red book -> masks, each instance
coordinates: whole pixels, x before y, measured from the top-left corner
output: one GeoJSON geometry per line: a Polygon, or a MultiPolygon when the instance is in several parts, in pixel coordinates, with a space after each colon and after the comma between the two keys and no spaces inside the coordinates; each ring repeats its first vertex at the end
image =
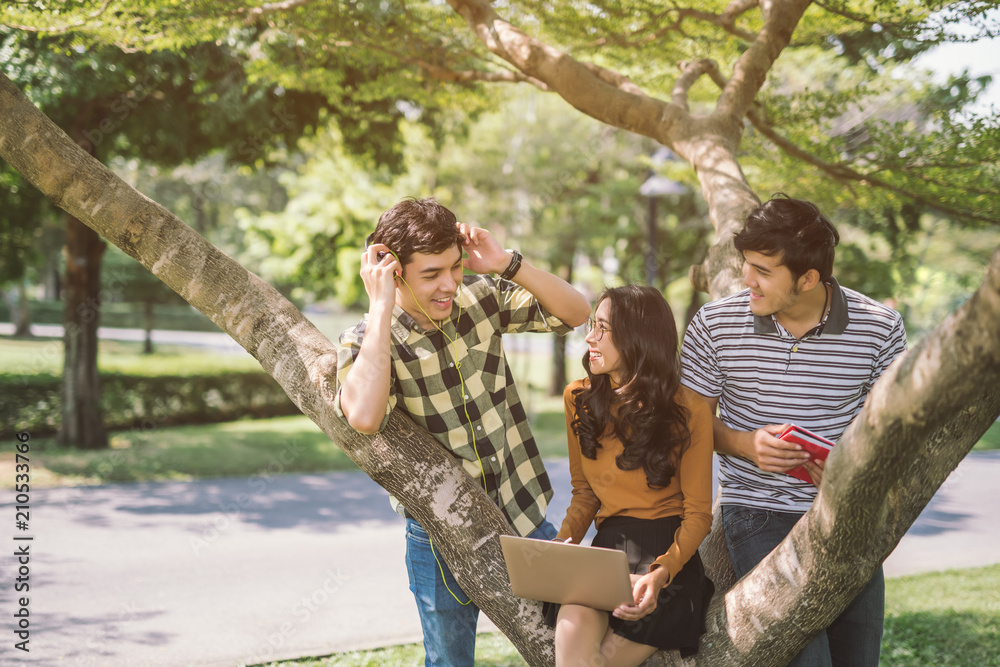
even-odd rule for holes
{"type": "MultiPolygon", "coordinates": [[[[835,443],[824,438],[808,430],[793,424],[786,428],[777,438],[800,445],[804,451],[810,455],[810,461],[825,461],[835,443]]],[[[808,483],[813,483],[813,480],[803,465],[797,465],[786,473],[808,483]]]]}

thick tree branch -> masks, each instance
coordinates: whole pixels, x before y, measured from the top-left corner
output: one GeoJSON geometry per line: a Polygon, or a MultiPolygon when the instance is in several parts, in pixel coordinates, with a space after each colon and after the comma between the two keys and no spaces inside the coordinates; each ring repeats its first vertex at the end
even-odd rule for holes
{"type": "Polygon", "coordinates": [[[672,91],[672,97],[673,103],[687,110],[688,106],[687,100],[690,89],[701,76],[707,74],[723,90],[727,82],[719,70],[717,63],[709,58],[695,61],[686,61],[679,64],[682,74],[676,81],[672,91]]]}
{"type": "MultiPolygon", "coordinates": [[[[749,210],[758,203],[736,160],[736,153],[743,127],[743,111],[736,117],[717,111],[708,118],[693,118],[683,107],[650,98],[619,74],[591,65],[585,65],[526,35],[498,17],[486,0],[448,0],[452,7],[461,15],[489,50],[527,75],[537,78],[583,113],[608,124],[656,139],[690,162],[698,174],[716,232],[717,243],[710,249],[705,272],[712,277],[710,289],[715,297],[735,291],[739,283],[739,266],[730,240],[749,210]]],[[[739,81],[730,81],[727,87],[730,100],[746,98],[749,105],[770,65],[784,47],[805,5],[805,0],[783,0],[782,6],[799,7],[799,13],[772,20],[752,47],[755,56],[744,67],[744,73],[759,71],[760,79],[752,89],[739,81]]]]}
{"type": "Polygon", "coordinates": [[[761,4],[765,19],[763,27],[749,48],[739,58],[727,85],[719,99],[716,112],[740,123],[750,108],[776,59],[790,42],[793,31],[812,0],[769,0],[761,4]]]}
{"type": "Polygon", "coordinates": [[[449,0],[449,4],[465,19],[474,33],[489,50],[528,76],[540,81],[580,111],[607,124],[647,136],[669,145],[671,127],[685,119],[686,115],[681,109],[649,97],[624,76],[592,64],[584,64],[527,35],[500,18],[494,11],[487,0],[449,0]]]}
{"type": "Polygon", "coordinates": [[[541,623],[540,605],[516,598],[510,592],[497,535],[511,532],[498,508],[437,442],[398,411],[391,415],[388,426],[377,436],[365,436],[352,431],[333,411],[337,359],[336,348],[275,289],[238,264],[165,209],[142,195],[81,149],[35,107],[4,75],[0,74],[0,144],[0,155],[49,199],[134,258],[219,326],[259,361],[293,400],[365,473],[399,499],[419,519],[439,547],[463,589],[536,665],[552,664],[552,631],[541,623]]]}
{"type": "MultiPolygon", "coordinates": [[[[693,165],[699,177],[717,236],[706,263],[706,273],[712,277],[710,289],[715,297],[732,292],[739,283],[739,266],[731,246],[731,239],[747,212],[758,203],[741,170],[735,156],[742,130],[742,112],[736,119],[717,112],[708,118],[693,118],[683,107],[653,99],[642,93],[626,77],[593,65],[585,65],[526,35],[498,17],[486,0],[449,0],[450,4],[466,21],[477,36],[491,51],[527,75],[538,79],[582,112],[607,124],[650,137],[670,147],[693,165]]],[[[774,53],[768,67],[784,44],[770,37],[766,42],[774,53]]],[[[796,19],[777,22],[789,35],[796,19]]],[[[730,81],[727,89],[742,94],[744,89],[730,81]]],[[[755,88],[747,93],[751,98],[757,93],[755,88]]],[[[780,32],[772,26],[771,33],[780,32]]]]}

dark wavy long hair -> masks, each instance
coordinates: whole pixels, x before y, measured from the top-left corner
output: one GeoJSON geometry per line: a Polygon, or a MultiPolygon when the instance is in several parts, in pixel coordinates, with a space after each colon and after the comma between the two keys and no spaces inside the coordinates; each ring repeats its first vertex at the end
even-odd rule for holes
{"type": "Polygon", "coordinates": [[[677,328],[670,308],[660,291],[648,286],[628,285],[605,290],[598,301],[598,306],[605,298],[610,301],[609,330],[604,337],[611,336],[620,358],[620,387],[613,387],[609,374],[591,374],[588,351],[582,362],[589,378],[589,385],[574,391],[576,415],[571,427],[579,439],[583,456],[595,460],[600,437],[614,435],[624,444],[624,451],[615,460],[621,470],[644,469],[650,488],[666,487],[676,473],[681,454],[690,445],[690,432],[687,425],[688,411],[678,403],[676,395],[680,385],[680,371],[677,328]]]}

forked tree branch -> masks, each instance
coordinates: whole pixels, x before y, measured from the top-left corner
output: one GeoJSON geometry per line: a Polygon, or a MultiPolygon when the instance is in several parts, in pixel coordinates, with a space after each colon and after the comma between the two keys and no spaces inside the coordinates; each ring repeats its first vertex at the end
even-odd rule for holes
{"type": "MultiPolygon", "coordinates": [[[[863,173],[845,165],[828,162],[804,149],[782,135],[763,119],[756,107],[751,107],[745,116],[756,129],[784,152],[793,157],[818,168],[837,180],[847,183],[854,182],[875,186],[898,194],[947,214],[966,219],[994,223],[998,222],[996,218],[947,205],[908,189],[894,185],[875,175],[863,173]]],[[[697,61],[681,63],[682,74],[675,85],[673,92],[673,103],[687,109],[687,93],[695,81],[703,75],[708,75],[719,88],[725,90],[729,82],[723,75],[714,61],[705,59],[697,61]]],[[[917,178],[933,184],[935,182],[918,175],[917,178]]],[[[696,289],[705,285],[700,279],[695,285],[696,289]]],[[[691,274],[692,280],[698,276],[691,274]]]]}
{"type": "Polygon", "coordinates": [[[755,98],[777,58],[788,44],[802,16],[813,0],[766,0],[760,4],[764,18],[764,25],[750,46],[737,60],[731,76],[718,101],[716,112],[736,122],[740,122],[752,105],[755,98]]]}
{"type": "Polygon", "coordinates": [[[725,88],[726,80],[721,73],[716,62],[707,58],[695,61],[687,61],[680,63],[681,75],[676,81],[672,91],[672,97],[673,103],[687,110],[688,106],[688,96],[690,89],[700,77],[707,74],[721,88],[725,88]]]}
{"type": "MultiPolygon", "coordinates": [[[[695,118],[681,106],[652,98],[642,92],[625,77],[595,65],[586,65],[527,35],[500,18],[486,0],[449,0],[450,4],[466,21],[475,34],[490,51],[525,74],[539,80],[580,111],[606,124],[652,138],[671,148],[695,167],[718,239],[706,260],[711,282],[710,289],[717,295],[727,294],[739,279],[739,268],[732,250],[731,238],[744,216],[757,202],[736,159],[736,152],[742,132],[743,117],[731,118],[717,112],[708,117],[695,118]]],[[[738,92],[739,86],[731,83],[730,89],[738,92]]],[[[756,93],[756,88],[748,94],[751,100],[756,93]]],[[[775,57],[782,47],[777,44],[775,57]]]]}
{"type": "Polygon", "coordinates": [[[648,96],[626,77],[593,64],[583,63],[529,36],[498,16],[487,0],[449,0],[449,4],[464,18],[480,41],[494,54],[512,65],[527,76],[540,81],[580,111],[607,124],[650,137],[665,144],[670,145],[670,131],[673,125],[684,120],[686,114],[679,108],[648,96]]]}

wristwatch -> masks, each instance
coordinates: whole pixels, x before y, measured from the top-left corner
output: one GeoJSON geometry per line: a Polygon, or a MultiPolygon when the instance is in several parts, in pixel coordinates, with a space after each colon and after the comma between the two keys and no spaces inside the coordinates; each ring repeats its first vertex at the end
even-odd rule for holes
{"type": "Polygon", "coordinates": [[[512,249],[506,249],[506,251],[512,253],[512,257],[510,263],[500,276],[500,278],[507,280],[511,280],[517,273],[520,269],[523,257],[519,251],[512,249]]]}

